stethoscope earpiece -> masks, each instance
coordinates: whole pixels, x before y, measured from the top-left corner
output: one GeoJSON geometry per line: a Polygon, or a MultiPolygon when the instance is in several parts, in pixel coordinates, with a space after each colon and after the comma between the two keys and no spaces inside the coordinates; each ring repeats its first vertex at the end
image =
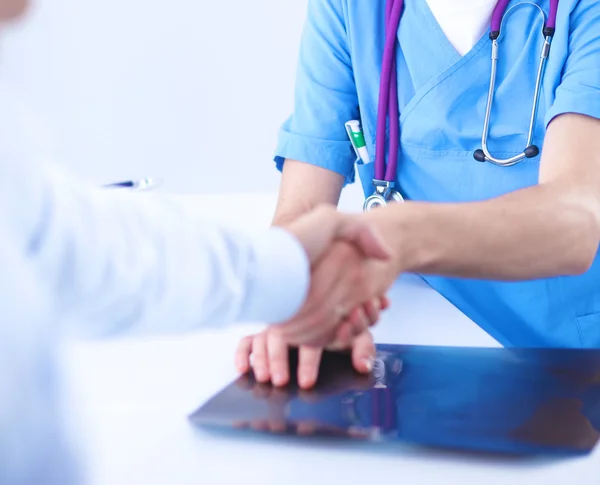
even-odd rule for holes
{"type": "Polygon", "coordinates": [[[538,156],[540,152],[539,148],[535,145],[530,145],[524,150],[524,154],[526,158],[534,158],[538,156]]]}
{"type": "Polygon", "coordinates": [[[486,157],[482,149],[479,149],[474,152],[473,157],[476,161],[480,162],[484,162],[486,161],[486,157]]]}
{"type": "Polygon", "coordinates": [[[495,165],[504,166],[509,166],[513,165],[526,158],[529,159],[534,158],[538,156],[540,152],[539,148],[535,145],[529,145],[523,152],[523,153],[515,157],[509,161],[503,161],[503,163],[497,163],[498,161],[490,157],[485,154],[484,150],[480,149],[476,150],[473,154],[474,159],[479,162],[484,162],[489,161],[495,165]]]}

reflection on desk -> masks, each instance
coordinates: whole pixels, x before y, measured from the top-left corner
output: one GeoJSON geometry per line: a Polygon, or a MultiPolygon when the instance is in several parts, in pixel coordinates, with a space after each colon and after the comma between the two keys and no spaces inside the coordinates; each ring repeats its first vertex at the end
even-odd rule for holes
{"type": "MultiPolygon", "coordinates": [[[[194,413],[190,419],[195,425],[249,428],[256,431],[295,434],[312,434],[352,438],[372,442],[405,442],[423,446],[507,454],[564,456],[589,454],[600,440],[600,350],[566,350],[463,348],[379,345],[376,369],[369,378],[353,373],[348,356],[329,354],[323,359],[320,381],[312,392],[301,391],[295,382],[283,390],[257,383],[251,374],[242,376],[194,413]]],[[[298,361],[295,351],[291,357],[291,376],[298,361]]]]}

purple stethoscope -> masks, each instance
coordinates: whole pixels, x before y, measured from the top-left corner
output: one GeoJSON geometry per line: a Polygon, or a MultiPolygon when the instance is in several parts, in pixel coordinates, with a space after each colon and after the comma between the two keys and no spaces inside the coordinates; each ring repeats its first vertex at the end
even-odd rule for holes
{"type": "MultiPolygon", "coordinates": [[[[403,202],[403,197],[395,187],[397,168],[400,133],[396,62],[397,33],[405,0],[386,0],[386,33],[381,74],[376,136],[375,177],[373,181],[375,193],[367,198],[364,204],[365,211],[394,202],[403,202]],[[389,140],[388,159],[386,165],[386,131],[389,127],[389,140]]],[[[495,87],[499,49],[498,40],[500,36],[502,23],[510,0],[499,0],[493,10],[489,37],[492,42],[492,58],[490,81],[482,138],[482,148],[475,151],[473,155],[478,162],[486,162],[505,167],[511,166],[527,158],[535,158],[539,153],[539,148],[533,144],[533,135],[536,121],[542,82],[555,30],[559,0],[550,0],[549,14],[547,18],[539,5],[532,3],[541,13],[544,18],[543,35],[544,39],[538,68],[526,148],[519,154],[507,159],[495,158],[488,149],[488,140],[495,87]]],[[[525,4],[521,3],[511,8],[525,4]]]]}

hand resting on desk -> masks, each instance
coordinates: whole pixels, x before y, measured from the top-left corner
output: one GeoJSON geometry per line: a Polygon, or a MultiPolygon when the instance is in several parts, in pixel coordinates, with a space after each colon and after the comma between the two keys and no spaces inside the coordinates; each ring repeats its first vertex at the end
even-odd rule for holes
{"type": "MultiPolygon", "coordinates": [[[[299,385],[302,389],[310,389],[316,384],[318,377],[322,356],[325,349],[321,347],[303,346],[299,348],[298,355],[297,376],[290,376],[289,346],[275,330],[271,327],[258,334],[248,336],[240,341],[236,354],[236,367],[239,372],[244,374],[252,368],[257,382],[262,383],[272,382],[274,386],[285,386],[296,377],[299,385]]],[[[348,347],[351,352],[351,361],[356,371],[365,374],[371,372],[376,352],[371,331],[367,330],[360,335],[354,338],[348,347]]]]}

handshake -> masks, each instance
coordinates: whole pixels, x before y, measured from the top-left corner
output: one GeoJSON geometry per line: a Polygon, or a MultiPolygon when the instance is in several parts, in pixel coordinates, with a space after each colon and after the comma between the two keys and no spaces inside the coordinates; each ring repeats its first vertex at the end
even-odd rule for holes
{"type": "Polygon", "coordinates": [[[271,382],[276,385],[285,385],[289,381],[288,346],[299,346],[299,357],[298,380],[302,388],[311,388],[316,382],[322,349],[339,350],[351,349],[354,366],[359,372],[370,372],[376,352],[369,329],[378,321],[380,311],[386,309],[389,304],[385,294],[394,281],[397,275],[391,252],[368,214],[342,214],[333,207],[323,206],[283,226],[298,239],[305,250],[311,265],[311,284],[307,298],[299,312],[289,321],[269,327],[260,334],[249,336],[241,341],[236,356],[236,366],[242,374],[252,367],[258,382],[271,382]]]}

